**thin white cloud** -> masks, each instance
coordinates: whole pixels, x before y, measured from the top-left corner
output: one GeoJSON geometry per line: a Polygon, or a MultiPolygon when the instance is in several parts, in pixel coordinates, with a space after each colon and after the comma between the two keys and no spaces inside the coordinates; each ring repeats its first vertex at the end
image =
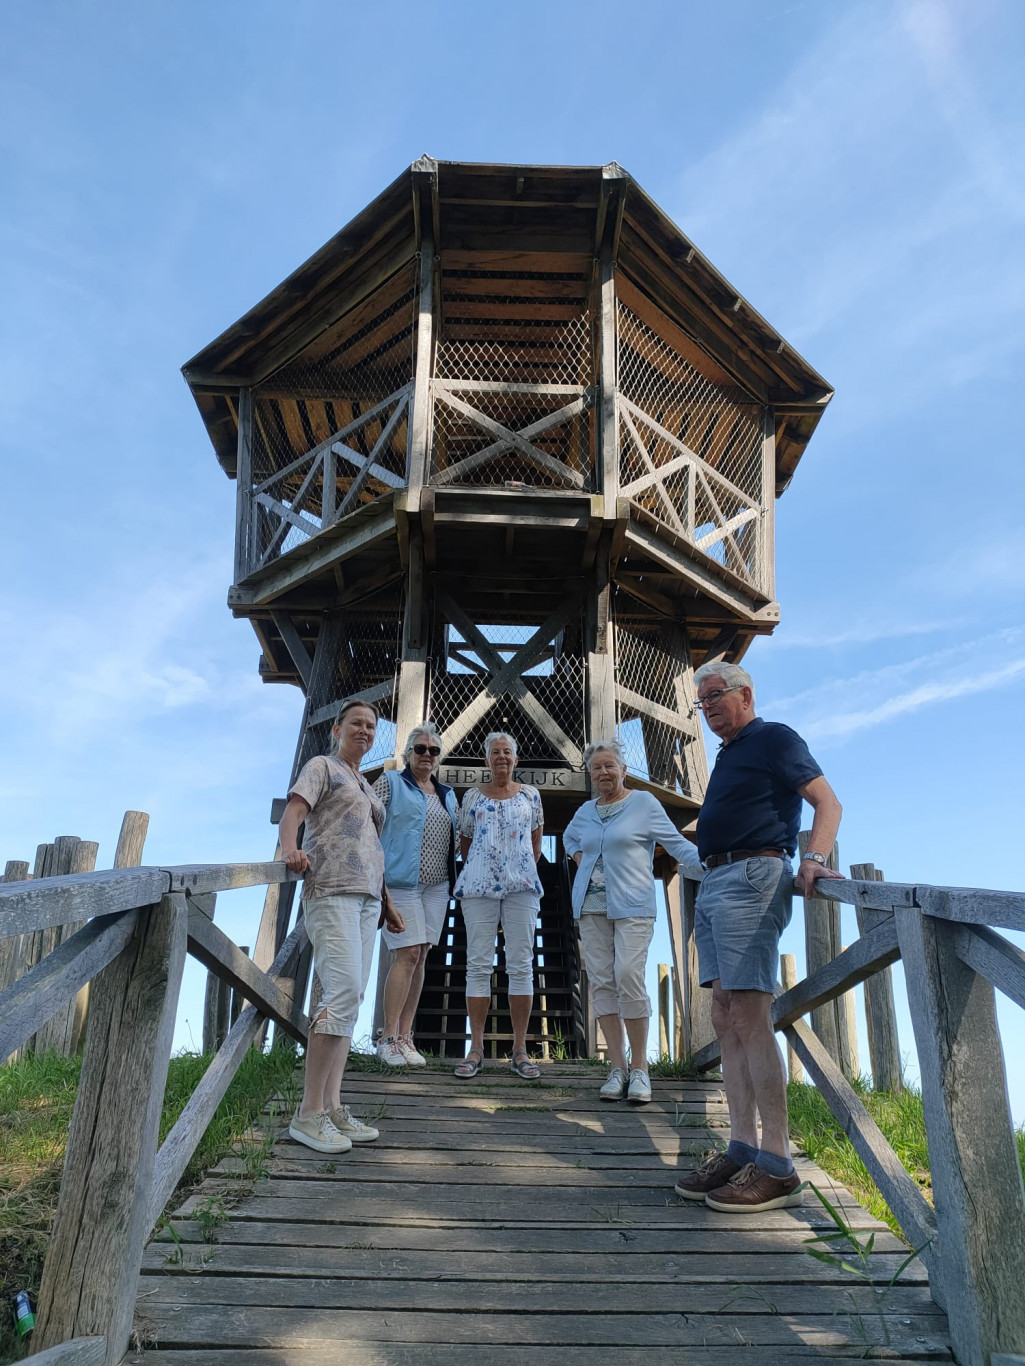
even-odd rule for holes
{"type": "Polygon", "coordinates": [[[836,678],[802,692],[767,702],[765,715],[792,723],[809,742],[825,748],[841,744],[856,734],[928,707],[998,689],[1025,679],[1025,630],[1011,628],[982,638],[847,677],[836,678]]]}

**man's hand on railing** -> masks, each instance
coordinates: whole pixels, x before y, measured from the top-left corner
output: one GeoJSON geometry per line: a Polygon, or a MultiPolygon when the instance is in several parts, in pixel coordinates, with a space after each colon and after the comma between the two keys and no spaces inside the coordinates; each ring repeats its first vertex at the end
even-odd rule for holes
{"type": "Polygon", "coordinates": [[[816,895],[813,883],[820,878],[843,879],[843,874],[806,858],[801,861],[794,879],[795,890],[804,897],[816,895]]]}
{"type": "Polygon", "coordinates": [[[281,859],[292,872],[305,873],[309,867],[309,860],[303,849],[296,849],[286,852],[282,850],[281,859]]]}

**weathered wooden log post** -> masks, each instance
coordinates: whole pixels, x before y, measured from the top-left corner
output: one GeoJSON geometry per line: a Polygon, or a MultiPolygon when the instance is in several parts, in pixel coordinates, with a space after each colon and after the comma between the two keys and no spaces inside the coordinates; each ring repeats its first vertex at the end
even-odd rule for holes
{"type": "Polygon", "coordinates": [[[79,1336],[104,1335],[107,1366],[119,1362],[128,1345],[134,1309],[136,1283],[143,1247],[150,1230],[148,1214],[161,1111],[179,991],[186,952],[187,912],[185,895],[176,892],[137,913],[137,928],[127,948],[94,980],[84,1062],[70,1130],[57,1212],[43,1273],[34,1346],[41,1351],[79,1336]]]}
{"type": "MultiPolygon", "coordinates": [[[[798,981],[795,955],[789,954],[780,954],[780,980],[785,992],[796,986],[798,981]]],[[[804,1071],[802,1063],[789,1039],[787,1043],[787,1060],[788,1078],[790,1082],[799,1083],[804,1081],[804,1071]]]]}
{"type": "MultiPolygon", "coordinates": [[[[864,988],[867,1034],[873,1083],[875,1090],[899,1094],[904,1088],[893,988],[892,970],[888,966],[864,982],[864,988]]],[[[884,874],[870,863],[851,865],[850,872],[853,879],[884,881],[884,874]]],[[[883,918],[881,913],[858,906],[857,911],[859,930],[863,935],[883,918]]]]}
{"type": "MultiPolygon", "coordinates": [[[[994,1352],[1025,1353],[1025,1193],[1009,1111],[1004,1063],[992,985],[958,956],[956,945],[960,927],[943,919],[947,894],[943,888],[917,888],[921,909],[897,906],[894,911],[919,1061],[937,1222],[938,1290],[948,1314],[952,1342],[959,1366],[987,1366],[994,1352]]],[[[994,894],[976,893],[980,903],[994,894]]]]}
{"type": "MultiPolygon", "coordinates": [[[[817,898],[805,898],[804,911],[807,974],[811,975],[838,956],[842,952],[840,906],[838,902],[817,898]]],[[[856,1050],[856,1033],[853,1040],[849,1028],[857,1015],[839,997],[811,1011],[812,1028],[848,1079],[855,1077],[854,1057],[856,1050]]],[[[830,851],[827,866],[837,871],[839,864],[837,846],[830,851]]],[[[799,853],[804,854],[811,832],[801,831],[799,835],[799,853]]]]}

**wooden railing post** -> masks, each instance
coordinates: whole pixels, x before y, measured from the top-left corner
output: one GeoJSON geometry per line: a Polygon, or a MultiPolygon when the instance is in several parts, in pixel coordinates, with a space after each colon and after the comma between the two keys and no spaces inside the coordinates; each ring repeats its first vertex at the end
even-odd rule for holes
{"type": "MultiPolygon", "coordinates": [[[[806,973],[810,976],[836,958],[842,950],[841,938],[840,905],[835,900],[805,899],[806,973]]],[[[812,1012],[812,1028],[848,1080],[854,1076],[854,1058],[856,1046],[849,1033],[849,1014],[842,999],[826,1003],[812,1012]]],[[[810,832],[801,831],[799,835],[799,851],[803,854],[808,844],[810,832]]],[[[828,867],[838,870],[838,853],[835,844],[829,855],[828,867]]]]}
{"type": "Polygon", "coordinates": [[[98,1334],[107,1337],[107,1366],[119,1362],[128,1345],[143,1246],[150,1231],[147,1218],[161,1112],[187,940],[186,896],[174,892],[140,913],[138,927],[129,945],[93,982],[85,1057],[70,1132],[57,1212],[42,1279],[34,1346],[40,1351],[83,1335],[98,1334]]]}
{"type": "MultiPolygon", "coordinates": [[[[876,1090],[899,1094],[904,1088],[893,989],[892,970],[888,967],[864,982],[866,1022],[873,1085],[876,1090]]],[[[858,880],[885,881],[884,874],[870,863],[850,865],[851,877],[858,880]]],[[[858,906],[857,913],[859,930],[863,935],[878,921],[878,913],[858,906]]]]}
{"type": "Polygon", "coordinates": [[[1009,1112],[1002,1046],[996,1020],[993,986],[956,955],[958,925],[931,917],[918,908],[896,907],[895,916],[919,1061],[938,1233],[937,1272],[955,1354],[960,1366],[988,1366],[992,1352],[1021,1352],[1025,1347],[1025,1198],[1009,1112]]]}
{"type": "Polygon", "coordinates": [[[694,931],[696,896],[699,883],[681,876],[678,880],[682,891],[682,935],[684,943],[683,968],[681,985],[684,990],[684,1013],[686,1037],[682,1050],[692,1056],[715,1040],[715,1034],[711,1018],[711,989],[701,988],[698,959],[694,931]]]}
{"type": "MultiPolygon", "coordinates": [[[[785,992],[797,986],[798,981],[795,956],[791,954],[780,954],[780,980],[785,992]]],[[[787,1045],[787,1065],[789,1082],[800,1083],[805,1081],[803,1066],[789,1039],[787,1045]]]]}

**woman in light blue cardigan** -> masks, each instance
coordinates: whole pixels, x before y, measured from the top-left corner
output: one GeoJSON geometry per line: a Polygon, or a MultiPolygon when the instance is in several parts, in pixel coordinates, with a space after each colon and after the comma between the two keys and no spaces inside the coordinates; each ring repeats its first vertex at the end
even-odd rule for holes
{"type": "Polygon", "coordinates": [[[677,860],[686,876],[699,880],[704,872],[695,847],[676,830],[653,794],[625,788],[626,763],[618,740],[603,740],[587,746],[584,758],[596,798],[578,808],[563,836],[565,849],[578,865],[572,892],[573,914],[579,921],[581,942],[595,1012],[607,1044],[612,1071],[599,1093],[603,1100],[645,1103],[652,1099],[646,1052],[651,1003],[645,985],[646,960],[657,912],[652,866],[654,846],[658,844],[677,860]],[[626,1049],[628,1038],[631,1057],[628,1071],[626,1049]]]}

